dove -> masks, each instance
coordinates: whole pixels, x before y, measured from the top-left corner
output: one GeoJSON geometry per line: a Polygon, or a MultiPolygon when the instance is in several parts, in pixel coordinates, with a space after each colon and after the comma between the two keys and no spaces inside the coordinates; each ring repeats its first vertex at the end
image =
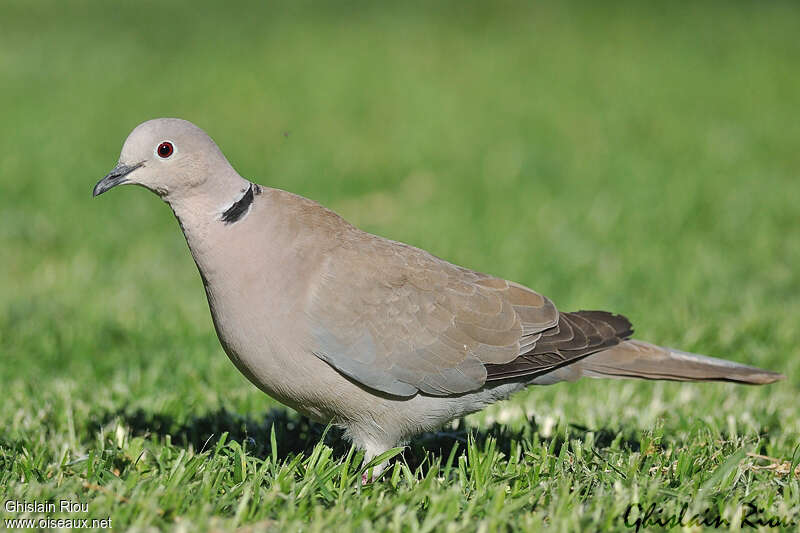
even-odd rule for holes
{"type": "Polygon", "coordinates": [[[785,378],[781,374],[725,360],[662,347],[632,338],[632,325],[624,316],[604,311],[560,312],[550,299],[518,283],[454,265],[423,250],[362,231],[332,211],[302,196],[254,183],[238,174],[212,139],[200,128],[183,119],[163,118],[142,122],[125,140],[117,166],[94,186],[93,197],[119,185],[132,184],[148,188],[168,204],[178,221],[200,275],[218,338],[226,354],[243,375],[266,394],[312,419],[342,427],[345,437],[364,452],[365,462],[415,437],[506,398],[527,387],[576,380],[582,377],[691,381],[723,381],[747,384],[767,384],[785,378]]]}

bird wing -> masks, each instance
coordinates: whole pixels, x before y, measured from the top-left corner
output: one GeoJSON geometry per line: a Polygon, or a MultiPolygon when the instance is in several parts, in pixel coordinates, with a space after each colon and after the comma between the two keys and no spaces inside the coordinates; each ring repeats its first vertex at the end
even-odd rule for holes
{"type": "Polygon", "coordinates": [[[556,368],[573,363],[587,356],[616,346],[633,334],[631,323],[623,316],[604,311],[579,311],[559,314],[558,324],[544,331],[536,344],[523,352],[514,360],[505,364],[487,364],[487,381],[498,381],[519,378],[529,378],[546,373],[556,368]]]}
{"type": "Polygon", "coordinates": [[[456,266],[414,247],[367,234],[347,238],[338,248],[328,252],[310,294],[307,310],[310,319],[312,352],[342,373],[367,387],[393,395],[410,396],[420,391],[433,395],[452,395],[479,389],[487,380],[517,377],[555,368],[586,353],[587,349],[618,343],[612,326],[594,327],[592,320],[573,314],[560,314],[549,299],[521,285],[456,266]],[[543,340],[547,349],[535,349],[543,340]]]}

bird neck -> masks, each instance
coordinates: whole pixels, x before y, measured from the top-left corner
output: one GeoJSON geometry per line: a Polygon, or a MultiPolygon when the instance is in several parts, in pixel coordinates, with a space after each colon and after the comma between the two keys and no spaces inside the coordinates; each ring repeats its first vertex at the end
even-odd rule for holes
{"type": "Polygon", "coordinates": [[[243,178],[231,169],[231,172],[216,176],[204,183],[190,194],[184,194],[173,197],[168,196],[164,198],[172,210],[185,232],[205,231],[214,224],[222,225],[237,221],[247,213],[255,195],[260,193],[260,187],[243,178]]]}
{"type": "Polygon", "coordinates": [[[261,188],[233,172],[218,175],[193,191],[191,195],[178,195],[164,198],[172,210],[181,228],[191,252],[203,275],[207,274],[208,266],[208,257],[214,257],[214,250],[225,246],[225,241],[230,239],[232,235],[231,231],[246,218],[256,201],[256,195],[261,193],[261,188]]]}

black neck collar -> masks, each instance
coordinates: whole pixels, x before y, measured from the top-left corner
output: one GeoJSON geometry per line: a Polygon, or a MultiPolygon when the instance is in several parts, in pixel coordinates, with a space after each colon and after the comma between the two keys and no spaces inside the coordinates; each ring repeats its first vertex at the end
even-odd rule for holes
{"type": "Polygon", "coordinates": [[[226,225],[231,224],[241,219],[248,211],[254,200],[254,196],[261,194],[261,188],[256,184],[250,183],[249,187],[242,197],[231,205],[230,207],[223,212],[221,219],[226,225]]]}

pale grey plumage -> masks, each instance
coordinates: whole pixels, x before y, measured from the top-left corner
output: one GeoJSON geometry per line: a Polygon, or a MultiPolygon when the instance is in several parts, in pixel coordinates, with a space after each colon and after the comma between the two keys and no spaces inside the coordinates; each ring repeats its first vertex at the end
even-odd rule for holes
{"type": "Polygon", "coordinates": [[[586,376],[692,380],[723,380],[767,384],[783,376],[726,361],[675,351],[628,339],[632,331],[625,317],[599,312],[559,313],[550,300],[521,285],[453,265],[422,250],[360,231],[329,210],[295,194],[254,185],[237,174],[211,139],[192,123],[177,119],[155,119],[139,125],[125,141],[117,168],[95,186],[95,195],[123,183],[139,184],[155,192],[169,204],[179,221],[202,278],[219,340],[232,361],[253,383],[277,399],[314,418],[339,424],[370,458],[420,432],[482,408],[531,384],[547,384],[586,376]]]}

